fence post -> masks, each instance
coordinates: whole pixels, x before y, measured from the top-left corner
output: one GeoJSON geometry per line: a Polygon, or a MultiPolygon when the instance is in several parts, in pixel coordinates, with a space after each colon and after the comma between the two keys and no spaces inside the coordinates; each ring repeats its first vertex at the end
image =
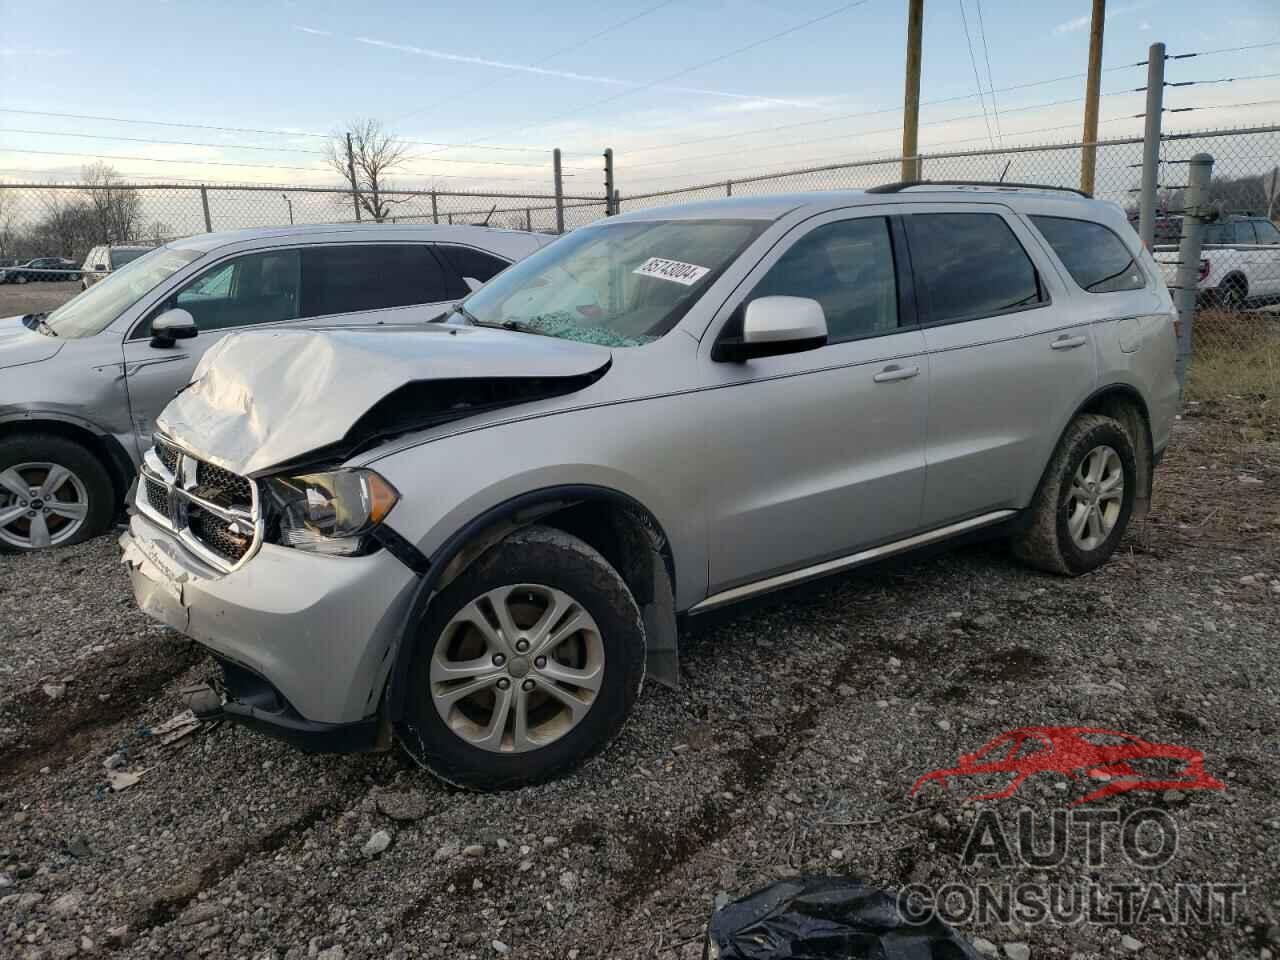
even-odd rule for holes
{"type": "Polygon", "coordinates": [[[212,232],[212,228],[210,211],[208,199],[207,189],[205,185],[201,185],[199,189],[202,203],[204,220],[206,232],[212,232]]]}
{"type": "Polygon", "coordinates": [[[1139,233],[1144,246],[1150,249],[1154,241],[1154,228],[1156,193],[1158,183],[1165,56],[1165,44],[1155,42],[1149,49],[1142,173],[1139,206],[1140,214],[1139,233]]]}
{"type": "Polygon", "coordinates": [[[352,188],[352,199],[355,215],[356,223],[362,220],[360,207],[358,187],[355,172],[351,133],[347,132],[346,141],[349,177],[352,188]]]}
{"type": "Polygon", "coordinates": [[[526,207],[525,211],[526,215],[526,231],[532,232],[532,227],[531,208],[526,207]]]}
{"type": "Polygon", "coordinates": [[[732,197],[733,193],[733,181],[729,179],[726,183],[726,197],[732,197]]]}
{"type": "Polygon", "coordinates": [[[1180,388],[1184,385],[1187,365],[1192,349],[1192,325],[1196,306],[1203,225],[1215,212],[1209,202],[1208,190],[1214,161],[1211,155],[1199,152],[1190,159],[1188,169],[1188,185],[1185,192],[1180,244],[1174,294],[1175,305],[1179,319],[1177,356],[1175,369],[1180,388]]]}
{"type": "Polygon", "coordinates": [[[564,202],[561,159],[561,151],[556,147],[553,151],[553,168],[557,234],[564,234],[564,202]]]}
{"type": "Polygon", "coordinates": [[[433,223],[439,224],[437,202],[437,195],[434,187],[431,191],[431,202],[433,223]]]}
{"type": "Polygon", "coordinates": [[[611,148],[605,148],[604,153],[604,177],[606,216],[612,216],[617,212],[613,205],[614,189],[614,169],[613,152],[611,148]]]}
{"type": "Polygon", "coordinates": [[[614,215],[620,214],[620,205],[621,201],[620,196],[620,192],[616,187],[613,192],[613,207],[614,215]]]}

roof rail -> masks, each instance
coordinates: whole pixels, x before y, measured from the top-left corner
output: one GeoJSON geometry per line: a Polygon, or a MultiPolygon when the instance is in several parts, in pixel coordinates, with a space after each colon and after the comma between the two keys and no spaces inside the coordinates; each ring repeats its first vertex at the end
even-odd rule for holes
{"type": "Polygon", "coordinates": [[[1093,198],[1090,193],[1074,188],[1044,184],[998,181],[952,180],[922,180],[920,181],[905,181],[886,184],[868,188],[867,193],[881,194],[896,193],[916,186],[961,186],[1003,188],[1019,188],[1070,192],[1085,198],[1093,198]]]}

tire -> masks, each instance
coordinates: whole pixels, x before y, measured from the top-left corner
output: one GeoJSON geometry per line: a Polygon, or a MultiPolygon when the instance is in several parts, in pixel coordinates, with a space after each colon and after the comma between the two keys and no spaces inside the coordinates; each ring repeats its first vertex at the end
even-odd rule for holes
{"type": "Polygon", "coordinates": [[[1120,422],[1100,415],[1084,414],[1072,421],[1062,436],[1030,506],[1027,526],[1010,541],[1014,554],[1025,563],[1042,570],[1068,576],[1078,576],[1096,569],[1111,556],[1123,535],[1133,508],[1137,482],[1136,457],[1132,439],[1120,422]],[[1091,490],[1086,483],[1076,482],[1083,469],[1086,474],[1101,462],[1105,468],[1091,490]],[[1118,472],[1122,485],[1117,498],[1107,485],[1118,472]],[[1090,514],[1090,497],[1097,497],[1097,526],[1090,514]],[[1073,520],[1077,523],[1083,508],[1086,521],[1073,535],[1073,520]],[[1110,451],[1113,457],[1098,451],[1110,451]]]}
{"type": "Polygon", "coordinates": [[[21,553],[79,543],[107,530],[117,506],[112,483],[106,469],[94,454],[80,444],[60,436],[45,434],[30,434],[0,438],[0,521],[0,552],[21,553]],[[39,519],[34,522],[29,511],[23,509],[20,493],[25,484],[27,490],[48,480],[51,465],[65,470],[68,475],[57,482],[49,502],[57,502],[62,507],[45,508],[41,499],[27,501],[41,504],[39,519]],[[45,537],[40,536],[40,524],[45,532],[45,537]]]}
{"type": "Polygon", "coordinates": [[[24,284],[28,282],[28,277],[24,274],[20,274],[15,278],[15,282],[19,284],[24,284]]]}
{"type": "Polygon", "coordinates": [[[396,733],[402,746],[415,761],[448,784],[478,790],[515,788],[556,778],[605,748],[621,729],[641,689],[644,676],[645,638],[640,610],[620,575],[595,549],[571,535],[549,527],[533,526],[518,531],[493,546],[434,598],[417,630],[404,719],[396,733]],[[553,682],[549,674],[574,670],[598,685],[596,691],[553,682]],[[550,634],[566,637],[547,648],[553,656],[534,659],[542,623],[550,634]],[[494,598],[505,604],[517,639],[504,638],[494,598]],[[445,663],[471,663],[462,673],[479,679],[442,679],[445,663]],[[449,695],[470,682],[491,684],[447,705],[449,695]],[[590,703],[575,722],[563,696],[590,703]],[[523,702],[529,736],[519,745],[517,721],[523,702]],[[590,629],[569,630],[570,621],[590,624],[590,629]],[[509,706],[495,722],[500,696],[509,706]],[[478,615],[487,619],[487,630],[476,626],[478,615]],[[519,643],[534,643],[522,657],[519,643]],[[555,697],[543,691],[553,685],[561,694],[555,697]]]}
{"type": "Polygon", "coordinates": [[[1238,275],[1233,275],[1224,279],[1219,288],[1219,301],[1223,308],[1232,311],[1240,311],[1244,309],[1248,294],[1248,285],[1246,279],[1238,275]]]}

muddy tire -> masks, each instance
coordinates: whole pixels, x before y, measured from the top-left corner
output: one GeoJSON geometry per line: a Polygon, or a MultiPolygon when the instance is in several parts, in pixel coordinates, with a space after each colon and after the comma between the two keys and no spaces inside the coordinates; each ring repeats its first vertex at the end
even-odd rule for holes
{"type": "Polygon", "coordinates": [[[106,469],[93,453],[78,443],[60,436],[44,434],[10,436],[0,439],[0,552],[19,553],[80,543],[106,530],[114,515],[117,504],[112,483],[106,469]]]}
{"type": "Polygon", "coordinates": [[[480,790],[514,788],[558,777],[603,749],[620,731],[640,691],[644,676],[645,638],[640,610],[621,576],[595,549],[577,538],[551,527],[533,526],[516,532],[489,549],[433,600],[416,632],[416,647],[410,667],[404,720],[397,732],[401,745],[415,761],[449,784],[480,790]]]}
{"type": "Polygon", "coordinates": [[[1137,486],[1136,458],[1132,439],[1120,422],[1102,415],[1084,414],[1073,420],[1060,440],[1029,509],[1026,527],[1010,541],[1014,554],[1024,562],[1041,570],[1074,577],[1094,570],[1111,556],[1125,531],[1132,509],[1137,486]]]}

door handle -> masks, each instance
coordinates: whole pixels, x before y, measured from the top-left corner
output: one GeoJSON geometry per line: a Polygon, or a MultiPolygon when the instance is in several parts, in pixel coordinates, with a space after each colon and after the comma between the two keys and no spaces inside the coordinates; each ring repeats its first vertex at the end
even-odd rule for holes
{"type": "Polygon", "coordinates": [[[882,369],[882,371],[874,375],[873,380],[877,383],[883,383],[909,379],[918,375],[920,370],[918,365],[903,367],[897,364],[890,364],[882,369]]]}
{"type": "Polygon", "coordinates": [[[1050,343],[1051,349],[1058,350],[1072,349],[1087,344],[1087,337],[1083,336],[1070,336],[1063,334],[1050,343]]]}

